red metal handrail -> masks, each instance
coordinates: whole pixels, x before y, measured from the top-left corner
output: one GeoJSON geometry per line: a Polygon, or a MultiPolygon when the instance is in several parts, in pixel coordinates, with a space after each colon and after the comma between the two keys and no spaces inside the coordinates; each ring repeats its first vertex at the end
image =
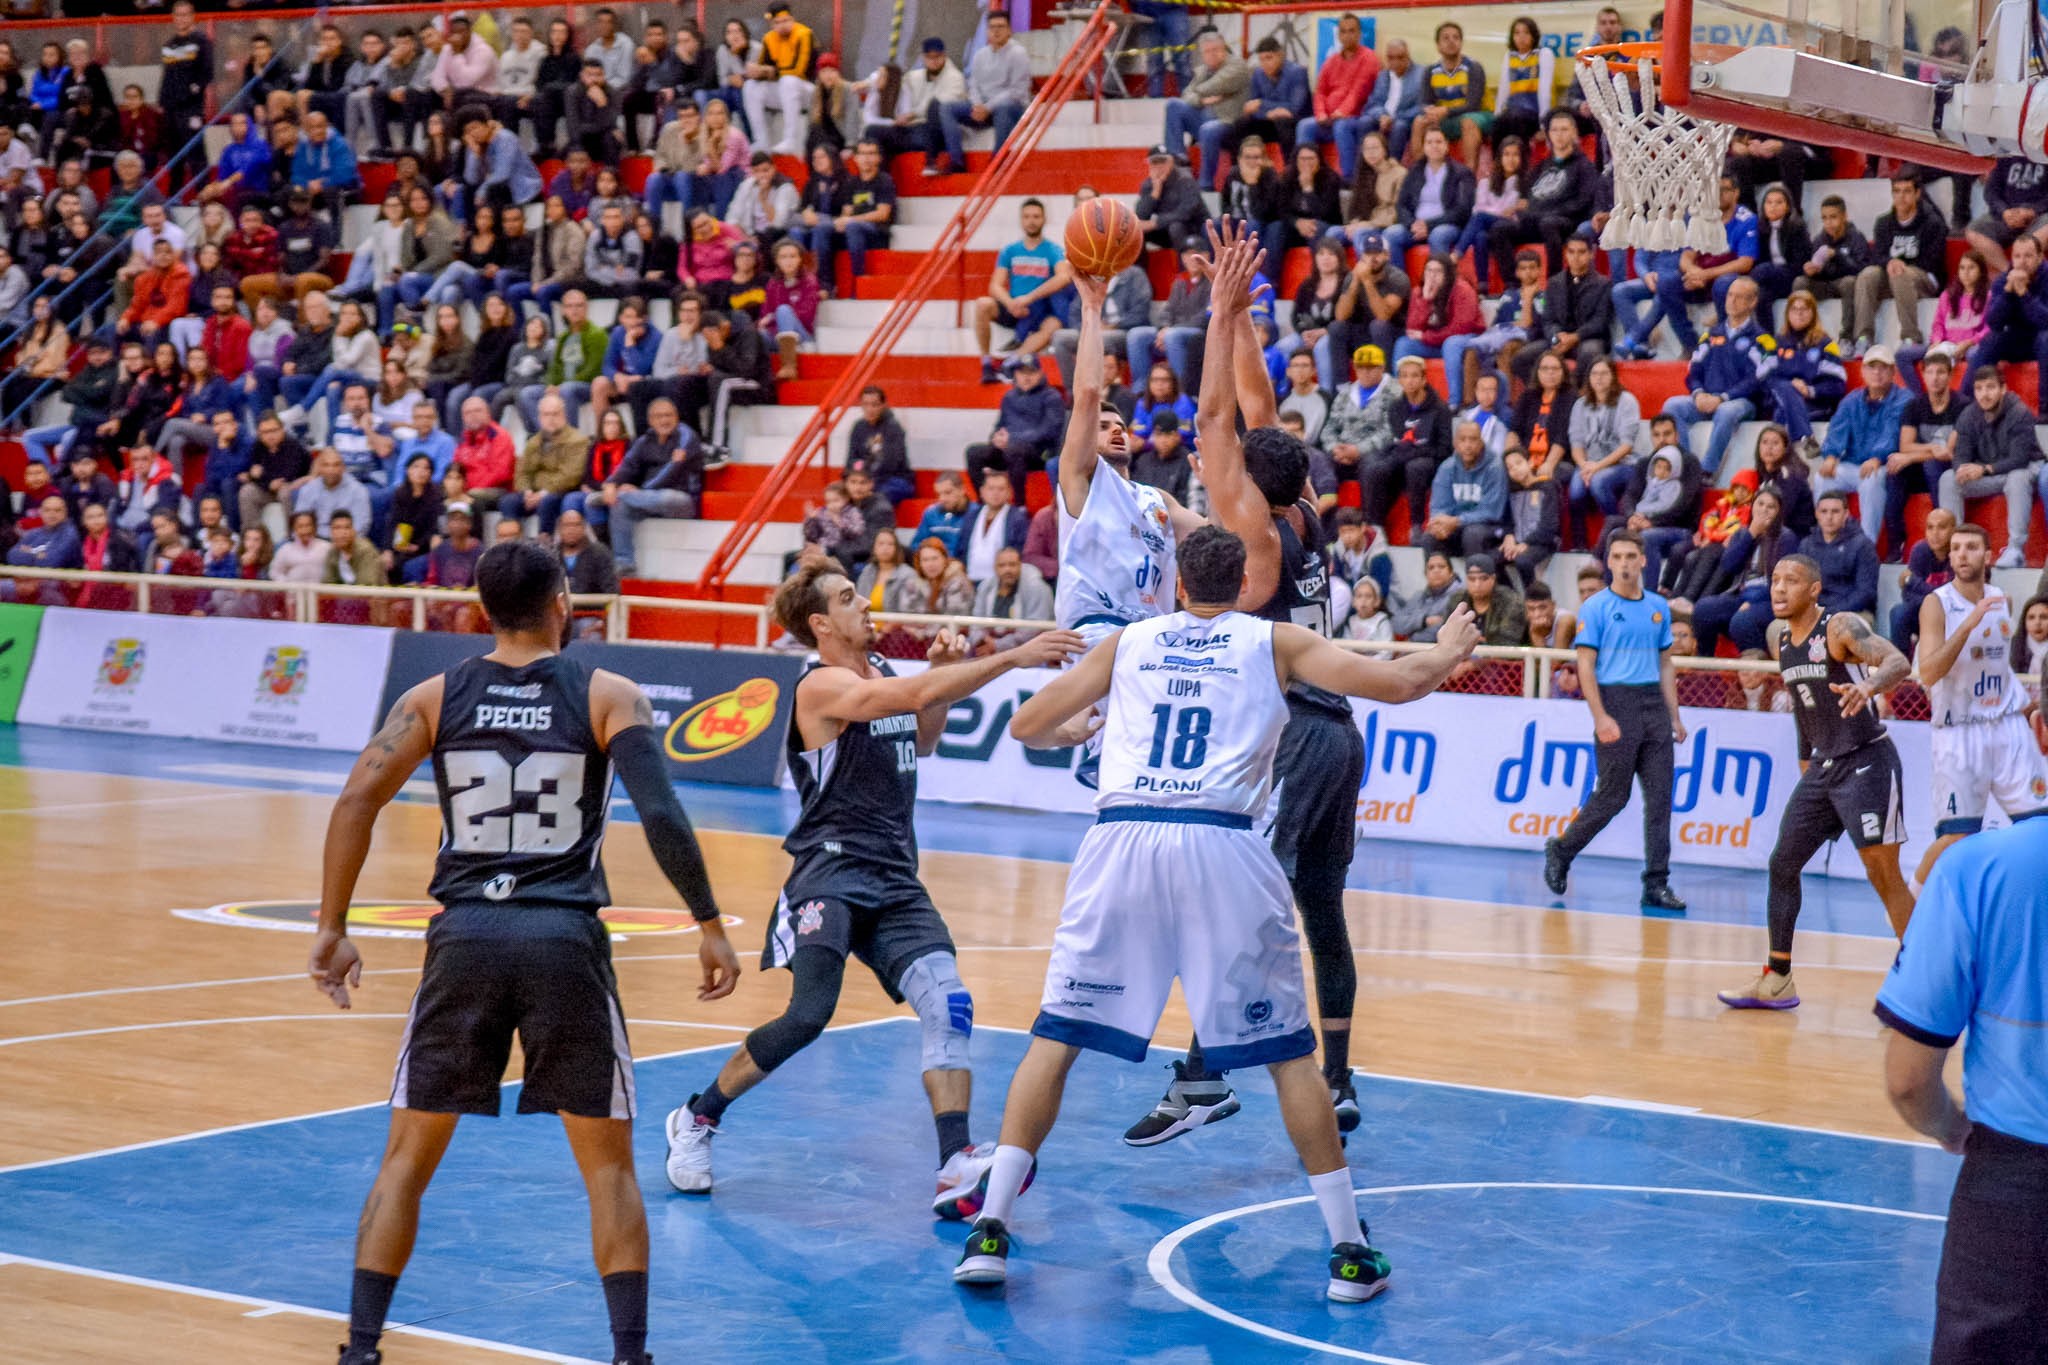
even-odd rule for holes
{"type": "Polygon", "coordinates": [[[1100,0],[1078,36],[970,192],[857,355],[844,368],[789,449],[756,490],[736,522],[709,559],[697,586],[704,593],[720,592],[735,567],[760,534],[774,505],[788,495],[808,465],[829,455],[830,434],[942,280],[963,260],[967,245],[1086,75],[1100,60],[1115,32],[1103,16],[1114,0],[1100,0]]]}

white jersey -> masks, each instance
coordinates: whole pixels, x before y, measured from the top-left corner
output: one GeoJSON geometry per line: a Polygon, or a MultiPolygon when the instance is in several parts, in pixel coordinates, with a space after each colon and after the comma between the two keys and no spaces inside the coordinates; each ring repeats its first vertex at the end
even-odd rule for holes
{"type": "MultiPolygon", "coordinates": [[[[2001,594],[1999,602],[1987,611],[1946,675],[1928,688],[1932,725],[1938,729],[1997,720],[2024,711],[2029,697],[2009,664],[2013,625],[2009,599],[2001,594]]],[[[1933,593],[1944,613],[1944,634],[1951,638],[1976,606],[1950,582],[1933,593]]],[[[1987,584],[1983,591],[1995,591],[1987,584]]]]}
{"type": "Polygon", "coordinates": [[[1063,493],[1055,489],[1059,534],[1059,571],[1056,583],[1055,616],[1061,628],[1076,629],[1087,623],[1125,623],[1149,620],[1171,609],[1176,600],[1175,538],[1165,495],[1158,489],[1128,480],[1099,456],[1087,497],[1078,516],[1070,515],[1063,493]]]}
{"type": "Polygon", "coordinates": [[[1118,643],[1104,728],[1097,809],[1134,805],[1256,816],[1266,807],[1278,739],[1289,715],[1273,659],[1272,623],[1234,610],[1208,619],[1184,612],[1126,627],[1118,643]]]}

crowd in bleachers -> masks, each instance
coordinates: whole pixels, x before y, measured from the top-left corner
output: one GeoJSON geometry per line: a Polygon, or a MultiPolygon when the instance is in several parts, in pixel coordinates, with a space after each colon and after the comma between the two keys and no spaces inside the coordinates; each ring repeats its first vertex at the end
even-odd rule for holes
{"type": "MultiPolygon", "coordinates": [[[[783,4],[705,35],[686,19],[624,33],[615,14],[447,17],[268,42],[230,71],[179,3],[170,13],[156,103],[110,85],[84,44],[50,45],[23,67],[0,39],[0,334],[11,338],[0,403],[42,471],[10,558],[19,564],[106,563],[83,523],[91,505],[139,551],[163,511],[205,541],[225,529],[246,572],[249,543],[279,542],[264,572],[357,576],[460,586],[476,532],[572,538],[631,575],[639,522],[700,514],[708,474],[729,457],[736,408],[773,402],[817,334],[820,302],[846,293],[897,224],[892,156],[922,154],[926,176],[962,170],[967,130],[1007,137],[1031,94],[1030,62],[999,11],[964,66],[932,37],[913,63],[852,79],[783,4]],[[225,113],[211,158],[179,160],[204,123],[209,89],[225,113]],[[336,514],[362,535],[335,550],[336,514]]],[[[2024,563],[2033,504],[2048,482],[2026,383],[1999,370],[2048,356],[2048,280],[2038,284],[2048,181],[2030,162],[1999,163],[1975,215],[1968,183],[1887,165],[1890,210],[1866,219],[1829,193],[1808,227],[1805,187],[1833,166],[1825,149],[1737,133],[1720,188],[1725,252],[1619,252],[1600,247],[1613,185],[1597,124],[1531,18],[1517,18],[1493,78],[1448,21],[1427,64],[1392,37],[1375,52],[1349,15],[1317,71],[1304,71],[1273,38],[1242,54],[1214,28],[1189,34],[1190,61],[1152,73],[1171,96],[1159,142],[1119,185],[1172,274],[1143,260],[1112,281],[1107,317],[1115,399],[1131,426],[1136,476],[1200,504],[1190,453],[1207,303],[1203,224],[1219,213],[1247,219],[1269,254],[1260,326],[1284,417],[1314,448],[1314,486],[1351,565],[1340,577],[1368,630],[1424,639],[1456,589],[1474,597],[1496,644],[1558,638],[1556,614],[1530,611],[1548,558],[1627,526],[1646,534],[1659,580],[1690,616],[1702,650],[1759,643],[1769,565],[1796,547],[1824,563],[1828,606],[1874,611],[1879,563],[1903,566],[1910,596],[1940,580],[1936,532],[1909,538],[1908,500],[1924,494],[1955,520],[2002,505],[2001,566],[2024,563]],[[1419,601],[1362,565],[1399,542],[1432,556],[1419,601]],[[1645,358],[1685,362],[1654,398],[1645,358]]],[[[885,396],[869,394],[835,486],[804,526],[805,553],[838,555],[884,605],[1027,616],[1057,571],[1055,519],[1021,507],[1058,448],[1076,337],[1070,272],[1042,203],[1028,202],[971,317],[985,382],[1007,384],[989,431],[927,505],[885,396]]],[[[1617,39],[1622,16],[1603,9],[1588,40],[1617,39]]]]}

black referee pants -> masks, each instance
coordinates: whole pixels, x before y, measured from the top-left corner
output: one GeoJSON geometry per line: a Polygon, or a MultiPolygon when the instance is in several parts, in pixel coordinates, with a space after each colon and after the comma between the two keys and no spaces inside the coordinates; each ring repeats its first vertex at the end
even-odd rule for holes
{"type": "Polygon", "coordinates": [[[1983,1365],[2048,1361],[2048,1148],[1978,1125],[1972,1131],[1953,1193],[1938,1279],[1933,1365],[1983,1365]]]}
{"type": "Polygon", "coordinates": [[[1602,704],[1621,730],[1618,741],[1596,745],[1597,766],[1595,788],[1559,841],[1567,858],[1575,858],[1626,805],[1632,783],[1639,783],[1643,794],[1645,887],[1667,883],[1670,857],[1670,822],[1674,767],[1671,719],[1659,685],[1610,685],[1599,688],[1602,704]]]}

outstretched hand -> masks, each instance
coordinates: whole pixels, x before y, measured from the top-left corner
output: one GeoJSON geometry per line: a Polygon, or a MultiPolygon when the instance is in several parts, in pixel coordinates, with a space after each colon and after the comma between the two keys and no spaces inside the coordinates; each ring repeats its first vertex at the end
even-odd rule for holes
{"type": "Polygon", "coordinates": [[[1251,302],[1250,286],[1264,261],[1264,253],[1246,225],[1226,218],[1219,224],[1213,221],[1205,225],[1212,253],[1196,267],[1212,281],[1211,306],[1216,313],[1232,314],[1246,310],[1251,302]]]}
{"type": "Polygon", "coordinates": [[[1468,604],[1460,603],[1437,630],[1437,646],[1461,660],[1469,659],[1483,638],[1476,616],[1468,604]]]}
{"type": "Polygon", "coordinates": [[[1085,311],[1099,315],[1104,309],[1110,281],[1102,277],[1076,271],[1072,277],[1072,283],[1085,311]]]}

